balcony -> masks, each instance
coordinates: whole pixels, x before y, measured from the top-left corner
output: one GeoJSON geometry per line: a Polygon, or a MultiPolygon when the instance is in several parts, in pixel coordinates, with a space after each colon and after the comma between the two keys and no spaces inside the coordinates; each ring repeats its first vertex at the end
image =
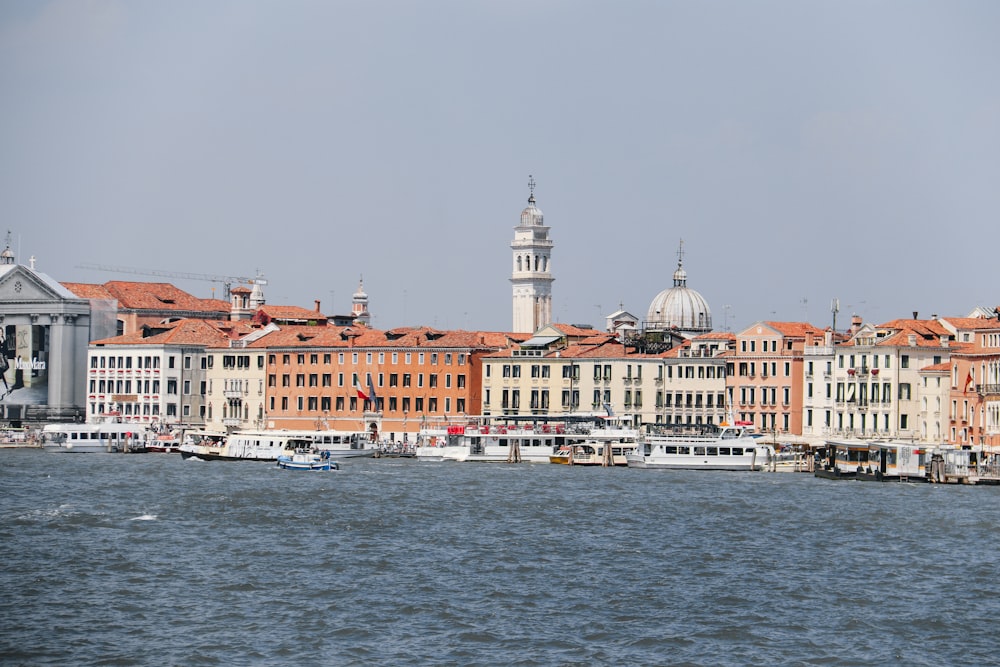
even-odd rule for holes
{"type": "Polygon", "coordinates": [[[229,417],[227,418],[223,418],[222,421],[223,425],[227,427],[239,427],[242,423],[242,419],[238,418],[229,417]]]}
{"type": "Polygon", "coordinates": [[[228,390],[224,390],[224,397],[228,399],[242,398],[246,394],[241,390],[226,389],[228,390]]]}

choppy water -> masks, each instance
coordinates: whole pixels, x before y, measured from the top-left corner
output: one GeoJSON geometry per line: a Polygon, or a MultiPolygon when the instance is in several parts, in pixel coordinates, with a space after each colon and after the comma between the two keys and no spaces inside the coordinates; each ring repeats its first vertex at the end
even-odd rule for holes
{"type": "Polygon", "coordinates": [[[457,464],[385,459],[348,461],[338,473],[282,472],[267,464],[184,461],[178,456],[55,454],[38,451],[0,451],[0,663],[35,665],[368,665],[774,665],[913,665],[996,664],[1000,651],[991,628],[1000,614],[1000,489],[825,481],[806,475],[570,468],[552,465],[457,464]]]}

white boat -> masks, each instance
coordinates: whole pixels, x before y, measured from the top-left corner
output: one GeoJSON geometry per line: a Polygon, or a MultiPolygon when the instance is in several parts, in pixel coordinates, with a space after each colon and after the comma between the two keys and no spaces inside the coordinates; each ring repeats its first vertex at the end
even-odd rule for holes
{"type": "Polygon", "coordinates": [[[373,456],[376,448],[367,446],[360,434],[332,431],[254,430],[244,430],[230,433],[205,431],[193,432],[179,449],[184,458],[196,458],[204,460],[244,460],[277,461],[280,456],[290,457],[297,451],[304,450],[325,453],[330,458],[373,456]]]}
{"type": "Polygon", "coordinates": [[[339,470],[340,466],[338,462],[334,461],[325,453],[319,453],[312,451],[300,451],[288,456],[279,456],[277,460],[277,467],[281,469],[288,470],[321,471],[339,470]]]}
{"type": "Polygon", "coordinates": [[[614,416],[594,413],[553,416],[488,416],[446,420],[425,424],[418,434],[415,457],[424,460],[444,460],[476,462],[522,462],[549,463],[551,457],[559,452],[561,447],[588,442],[600,446],[606,443],[624,451],[634,449],[638,431],[614,416]]]}
{"type": "Polygon", "coordinates": [[[195,458],[203,460],[238,460],[277,461],[279,456],[292,456],[298,449],[310,448],[310,442],[304,438],[292,436],[279,431],[239,431],[231,433],[201,431],[189,434],[179,450],[184,459],[195,458]]]}
{"type": "Polygon", "coordinates": [[[737,471],[768,470],[774,459],[774,448],[751,436],[743,426],[689,425],[678,425],[648,424],[640,437],[636,451],[626,457],[628,466],[640,468],[703,470],[732,470],[737,471]]]}
{"type": "Polygon", "coordinates": [[[68,423],[48,424],[43,427],[41,437],[41,446],[47,451],[69,453],[98,453],[143,451],[147,440],[153,436],[145,424],[125,423],[112,420],[96,423],[68,423]]]}
{"type": "Polygon", "coordinates": [[[146,442],[145,451],[153,453],[178,453],[181,442],[179,436],[174,433],[161,433],[154,438],[146,442]]]}
{"type": "Polygon", "coordinates": [[[303,430],[281,432],[309,440],[312,444],[312,449],[321,452],[327,452],[329,457],[334,459],[364,457],[373,457],[379,449],[376,443],[371,442],[368,432],[325,430],[311,431],[303,430]]]}

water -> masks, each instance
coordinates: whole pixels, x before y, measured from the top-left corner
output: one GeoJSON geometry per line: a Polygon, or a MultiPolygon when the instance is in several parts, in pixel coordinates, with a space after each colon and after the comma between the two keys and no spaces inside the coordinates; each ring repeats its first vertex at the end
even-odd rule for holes
{"type": "Polygon", "coordinates": [[[15,665],[626,665],[914,665],[997,664],[991,624],[1000,616],[998,488],[883,484],[822,480],[800,474],[656,471],[532,465],[434,463],[395,459],[347,461],[338,473],[282,472],[267,464],[184,461],[178,456],[56,454],[39,451],[0,451],[0,663],[15,665]]]}

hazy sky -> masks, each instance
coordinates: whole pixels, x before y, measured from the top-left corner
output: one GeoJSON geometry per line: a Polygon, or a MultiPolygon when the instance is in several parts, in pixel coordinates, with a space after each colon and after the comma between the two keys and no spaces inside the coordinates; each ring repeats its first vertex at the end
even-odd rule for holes
{"type": "MultiPolygon", "coordinates": [[[[61,281],[154,280],[158,278],[76,268],[82,263],[217,275],[265,275],[267,302],[345,313],[362,274],[377,328],[412,325],[506,331],[511,328],[511,242],[534,175],[536,198],[553,238],[553,314],[558,322],[599,324],[621,304],[642,319],[656,293],[671,286],[679,239],[683,237],[689,284],[709,301],[716,329],[739,328],[761,319],[807,320],[827,327],[831,298],[840,298],[839,329],[854,311],[873,323],[912,314],[964,315],[977,305],[1000,305],[996,251],[1000,233],[1000,2],[889,0],[524,1],[76,0],[41,2],[0,2],[0,217],[21,263],[36,255],[38,269],[61,281]]],[[[199,296],[221,296],[221,284],[164,278],[199,296]]]]}

